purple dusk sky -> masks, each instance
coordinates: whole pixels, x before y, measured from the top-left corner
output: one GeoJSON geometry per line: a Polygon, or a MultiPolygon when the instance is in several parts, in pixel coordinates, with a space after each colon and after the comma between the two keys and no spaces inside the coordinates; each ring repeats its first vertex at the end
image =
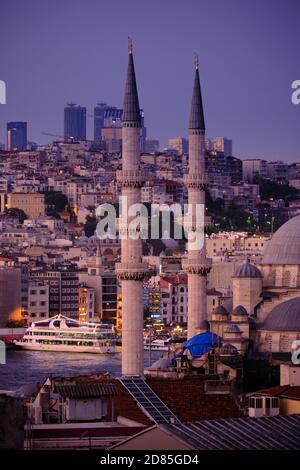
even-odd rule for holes
{"type": "MultiPolygon", "coordinates": [[[[195,50],[199,53],[201,81],[207,130],[207,136],[226,136],[233,139],[234,155],[242,158],[253,157],[291,161],[299,159],[300,107],[291,103],[291,83],[300,77],[299,59],[300,31],[300,0],[115,0],[0,0],[0,79],[7,83],[7,105],[0,105],[0,141],[6,142],[5,132],[6,122],[10,120],[28,120],[28,138],[41,144],[50,141],[42,132],[63,135],[63,108],[68,100],[87,107],[88,114],[92,115],[94,105],[101,100],[118,107],[122,105],[127,59],[127,37],[132,36],[134,43],[134,53],[140,102],[144,110],[149,138],[159,138],[162,147],[166,145],[168,138],[187,135],[187,129],[193,79],[193,58],[195,50]]],[[[93,119],[88,117],[88,138],[92,137],[93,119]]]]}

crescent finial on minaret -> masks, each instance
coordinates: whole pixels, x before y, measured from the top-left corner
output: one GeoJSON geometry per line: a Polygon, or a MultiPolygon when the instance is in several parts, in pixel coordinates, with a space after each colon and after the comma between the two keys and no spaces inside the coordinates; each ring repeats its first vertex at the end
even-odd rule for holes
{"type": "Polygon", "coordinates": [[[129,54],[132,54],[133,52],[133,42],[131,37],[128,37],[128,50],[129,54]]]}
{"type": "Polygon", "coordinates": [[[198,71],[199,68],[199,57],[197,53],[194,54],[194,59],[195,67],[198,71]]]}

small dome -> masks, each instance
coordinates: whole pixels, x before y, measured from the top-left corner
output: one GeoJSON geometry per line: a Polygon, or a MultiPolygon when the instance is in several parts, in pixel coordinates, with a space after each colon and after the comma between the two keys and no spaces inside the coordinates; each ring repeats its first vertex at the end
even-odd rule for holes
{"type": "Polygon", "coordinates": [[[232,312],[233,308],[233,298],[231,297],[232,298],[228,298],[224,301],[222,305],[226,310],[228,313],[232,312]]]}
{"type": "Polygon", "coordinates": [[[296,297],[286,301],[280,304],[273,308],[266,318],[264,324],[259,328],[263,329],[277,331],[296,331],[300,332],[300,297],[296,297]]]}
{"type": "Polygon", "coordinates": [[[235,316],[248,316],[247,310],[242,305],[238,305],[233,311],[232,315],[235,316]]]}
{"type": "Polygon", "coordinates": [[[210,325],[208,321],[206,320],[202,320],[199,326],[200,331],[201,330],[204,330],[208,332],[210,329],[210,325]]]}
{"type": "Polygon", "coordinates": [[[224,306],[223,305],[219,305],[214,311],[215,314],[226,314],[224,315],[228,314],[228,313],[224,306]]]}
{"type": "Polygon", "coordinates": [[[229,343],[227,344],[225,344],[220,350],[220,354],[229,355],[237,355],[238,353],[237,348],[233,345],[229,343]]]}
{"type": "Polygon", "coordinates": [[[235,323],[231,323],[231,325],[230,323],[225,331],[225,333],[239,333],[241,332],[239,328],[235,323]]]}
{"type": "Polygon", "coordinates": [[[150,370],[167,370],[172,364],[172,358],[167,356],[163,356],[165,357],[160,358],[149,367],[150,370]]]}
{"type": "Polygon", "coordinates": [[[261,271],[255,266],[248,261],[247,262],[240,266],[236,271],[234,277],[243,278],[261,278],[262,276],[261,271]]]}

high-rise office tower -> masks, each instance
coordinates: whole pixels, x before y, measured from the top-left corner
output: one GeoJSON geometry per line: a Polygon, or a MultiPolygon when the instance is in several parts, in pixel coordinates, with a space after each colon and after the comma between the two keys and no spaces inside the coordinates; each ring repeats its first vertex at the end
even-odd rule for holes
{"type": "MultiPolygon", "coordinates": [[[[116,264],[117,275],[121,281],[122,293],[122,376],[143,376],[143,279],[147,276],[148,270],[146,265],[142,263],[142,238],[135,238],[129,231],[128,226],[122,219],[119,230],[121,237],[121,263],[116,264]]],[[[129,44],[129,58],[122,119],[122,170],[117,172],[117,179],[122,188],[122,197],[126,198],[128,208],[134,204],[141,203],[141,187],[145,177],[140,167],[140,137],[141,119],[131,42],[129,44]]],[[[128,216],[129,225],[132,218],[128,216]]]]}
{"type": "MultiPolygon", "coordinates": [[[[106,107],[104,114],[103,125],[101,129],[101,136],[106,145],[106,150],[110,153],[120,152],[122,145],[123,109],[118,108],[114,107],[106,107]]],[[[144,113],[142,109],[140,111],[140,120],[141,124],[140,129],[140,148],[141,152],[145,152],[145,145],[147,132],[146,128],[144,124],[144,113]]]]}
{"type": "Polygon", "coordinates": [[[64,109],[64,135],[65,139],[86,140],[86,108],[77,105],[73,103],[69,103],[64,109]]]}
{"type": "MultiPolygon", "coordinates": [[[[189,229],[194,232],[203,230],[204,221],[195,216],[201,204],[205,215],[205,191],[207,184],[207,176],[205,172],[205,126],[199,75],[198,62],[197,58],[189,126],[189,157],[188,172],[185,176],[184,182],[188,191],[188,201],[192,215],[189,229]]],[[[204,321],[207,320],[207,297],[206,293],[207,275],[211,268],[211,260],[206,257],[205,234],[202,248],[188,241],[188,254],[187,258],[183,260],[183,267],[188,275],[188,338],[193,337],[202,326],[204,321]]]]}
{"type": "Polygon", "coordinates": [[[27,122],[8,122],[7,125],[7,149],[10,150],[26,150],[27,146],[27,122]]]}
{"type": "Polygon", "coordinates": [[[101,102],[94,107],[94,142],[98,142],[102,140],[102,129],[104,126],[104,122],[105,112],[108,107],[107,103],[101,102]]]}

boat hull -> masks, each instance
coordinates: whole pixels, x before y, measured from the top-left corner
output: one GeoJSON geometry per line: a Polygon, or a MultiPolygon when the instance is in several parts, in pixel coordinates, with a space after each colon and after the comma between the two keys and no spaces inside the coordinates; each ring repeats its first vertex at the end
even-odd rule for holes
{"type": "Polygon", "coordinates": [[[48,344],[33,344],[27,343],[20,341],[16,341],[15,344],[18,348],[26,350],[37,351],[46,351],[59,352],[82,353],[105,354],[113,354],[118,352],[118,348],[115,346],[102,347],[84,346],[77,347],[79,346],[54,345],[48,344]]]}
{"type": "MultiPolygon", "coordinates": [[[[159,346],[151,345],[151,351],[169,351],[169,346],[159,346]]],[[[144,349],[145,351],[149,351],[149,345],[144,345],[144,349]]]]}

